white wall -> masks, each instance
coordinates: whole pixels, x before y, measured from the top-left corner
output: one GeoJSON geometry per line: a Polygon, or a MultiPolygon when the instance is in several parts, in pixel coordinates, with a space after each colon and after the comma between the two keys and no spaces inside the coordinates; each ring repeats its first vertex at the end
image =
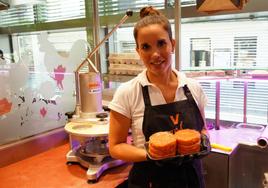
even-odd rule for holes
{"type": "Polygon", "coordinates": [[[234,44],[234,37],[257,36],[257,66],[268,66],[268,23],[267,19],[262,21],[247,21],[223,22],[197,23],[182,24],[182,32],[181,36],[182,36],[181,40],[182,67],[190,67],[190,38],[211,38],[211,57],[213,57],[213,50],[217,48],[230,48],[232,53],[231,60],[233,64],[234,44]]]}

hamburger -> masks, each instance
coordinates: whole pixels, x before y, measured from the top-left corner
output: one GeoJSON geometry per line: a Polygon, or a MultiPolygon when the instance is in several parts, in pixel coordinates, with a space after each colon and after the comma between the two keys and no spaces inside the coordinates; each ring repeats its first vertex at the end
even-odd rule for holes
{"type": "Polygon", "coordinates": [[[169,132],[159,132],[155,133],[149,137],[149,153],[151,157],[156,158],[164,158],[171,157],[176,155],[177,147],[177,141],[174,134],[173,134],[169,132]]]}
{"type": "Polygon", "coordinates": [[[174,134],[170,132],[159,132],[152,134],[149,138],[148,151],[151,157],[156,159],[167,158],[175,156],[176,154],[183,155],[187,155],[197,153],[200,151],[201,137],[200,133],[198,131],[191,129],[183,129],[176,131],[175,134],[174,134]]]}
{"type": "Polygon", "coordinates": [[[175,132],[175,134],[174,134],[177,141],[177,150],[178,154],[185,155],[196,153],[200,151],[201,136],[199,132],[195,130],[191,129],[183,129],[175,132]]]}

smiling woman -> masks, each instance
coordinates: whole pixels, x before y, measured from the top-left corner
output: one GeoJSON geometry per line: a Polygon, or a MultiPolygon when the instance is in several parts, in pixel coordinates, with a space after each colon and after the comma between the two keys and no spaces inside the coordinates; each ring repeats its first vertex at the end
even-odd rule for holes
{"type": "Polygon", "coordinates": [[[176,76],[171,70],[172,58],[172,54],[174,51],[175,41],[172,37],[171,27],[166,17],[162,15],[157,11],[151,7],[146,7],[141,10],[140,15],[142,19],[136,25],[134,29],[134,35],[136,43],[136,50],[147,69],[147,76],[149,81],[157,84],[167,102],[172,102],[174,99],[176,90],[178,83],[176,76]],[[173,92],[165,92],[168,88],[173,92]]]}
{"type": "Polygon", "coordinates": [[[146,7],[141,9],[140,14],[141,18],[134,27],[134,36],[136,44],[136,50],[144,64],[146,69],[133,79],[120,85],[115,94],[113,99],[109,105],[111,110],[110,115],[109,146],[110,153],[112,157],[127,161],[135,162],[130,172],[128,182],[128,187],[204,187],[203,177],[201,171],[201,160],[195,159],[188,163],[170,166],[170,163],[161,162],[161,167],[158,162],[147,156],[147,152],[144,148],[145,142],[148,142],[151,135],[164,131],[171,131],[180,125],[185,129],[193,129],[203,134],[206,133],[204,121],[204,106],[206,102],[206,97],[199,84],[195,81],[186,77],[184,74],[172,68],[172,54],[174,50],[175,41],[172,37],[171,27],[168,19],[153,7],[146,7]],[[132,128],[133,145],[126,144],[129,128],[132,128]],[[175,120],[169,117],[180,117],[175,120]]]}
{"type": "MultiPolygon", "coordinates": [[[[152,77],[158,77],[162,75],[166,74],[171,71],[171,55],[174,50],[174,46],[175,42],[174,39],[170,40],[168,35],[163,28],[156,24],[139,29],[139,33],[137,36],[137,41],[139,41],[138,45],[136,49],[140,56],[148,71],[147,75],[150,80],[155,78],[152,77]]],[[[173,77],[174,80],[176,80],[176,77],[173,77]]]]}

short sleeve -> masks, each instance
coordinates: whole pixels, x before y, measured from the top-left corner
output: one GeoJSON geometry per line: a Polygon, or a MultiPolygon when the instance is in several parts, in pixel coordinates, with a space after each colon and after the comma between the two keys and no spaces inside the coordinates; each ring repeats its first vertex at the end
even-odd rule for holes
{"type": "Polygon", "coordinates": [[[108,107],[112,110],[117,112],[127,117],[127,118],[131,118],[130,108],[129,103],[130,105],[129,98],[129,89],[128,84],[121,84],[116,90],[112,100],[109,104],[108,107]]]}

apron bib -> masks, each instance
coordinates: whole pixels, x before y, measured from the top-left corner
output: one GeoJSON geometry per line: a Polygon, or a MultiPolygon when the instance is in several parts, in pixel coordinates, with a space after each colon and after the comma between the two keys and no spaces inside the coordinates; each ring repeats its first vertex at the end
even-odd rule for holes
{"type": "MultiPolygon", "coordinates": [[[[187,99],[185,100],[175,102],[166,104],[152,106],[151,103],[147,86],[142,87],[142,91],[145,105],[144,118],[142,128],[146,141],[148,141],[150,136],[155,133],[161,131],[170,131],[180,127],[184,129],[188,128],[197,130],[200,132],[203,128],[204,124],[203,119],[196,103],[186,84],[183,88],[184,89],[184,93],[187,99]]],[[[196,159],[193,161],[176,166],[164,165],[158,166],[155,162],[151,161],[138,162],[134,163],[129,175],[128,187],[133,188],[145,188],[149,187],[156,188],[200,188],[204,187],[204,183],[202,174],[201,161],[196,159]]]]}

